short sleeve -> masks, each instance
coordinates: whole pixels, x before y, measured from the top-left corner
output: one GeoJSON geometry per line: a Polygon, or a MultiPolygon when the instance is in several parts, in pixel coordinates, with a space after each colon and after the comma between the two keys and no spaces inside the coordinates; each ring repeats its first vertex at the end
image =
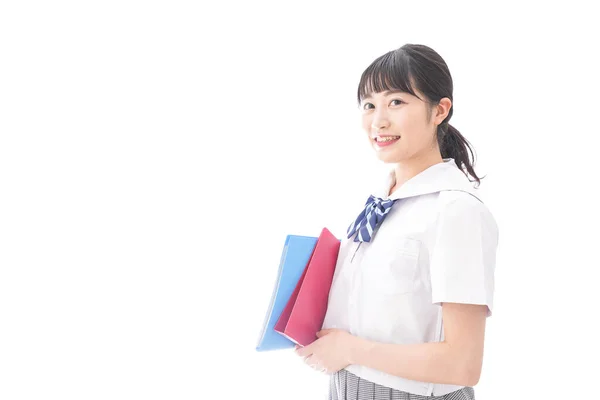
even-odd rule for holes
{"type": "Polygon", "coordinates": [[[434,242],[430,257],[430,267],[433,304],[440,304],[445,302],[487,305],[488,309],[488,317],[492,315],[494,292],[494,278],[498,240],[498,228],[494,218],[484,203],[467,193],[461,192],[445,202],[440,208],[434,231],[434,242]]]}

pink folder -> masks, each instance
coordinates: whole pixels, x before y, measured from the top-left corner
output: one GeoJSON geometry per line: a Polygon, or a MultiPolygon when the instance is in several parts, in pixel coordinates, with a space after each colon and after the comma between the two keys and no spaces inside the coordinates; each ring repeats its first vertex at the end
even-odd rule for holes
{"type": "Polygon", "coordinates": [[[323,228],[307,265],[295,289],[274,328],[278,332],[299,345],[305,346],[316,340],[316,333],[321,330],[327,309],[328,300],[341,242],[327,228],[323,228]]]}

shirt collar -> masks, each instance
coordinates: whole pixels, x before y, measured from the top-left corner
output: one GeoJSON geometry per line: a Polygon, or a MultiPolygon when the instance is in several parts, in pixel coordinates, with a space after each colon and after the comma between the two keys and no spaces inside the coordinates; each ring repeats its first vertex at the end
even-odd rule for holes
{"type": "Polygon", "coordinates": [[[469,193],[480,200],[467,176],[459,169],[453,158],[445,158],[442,162],[429,167],[407,181],[389,197],[388,194],[389,190],[395,182],[394,170],[390,171],[385,180],[385,183],[373,194],[380,198],[393,200],[406,198],[449,190],[457,190],[469,193]]]}

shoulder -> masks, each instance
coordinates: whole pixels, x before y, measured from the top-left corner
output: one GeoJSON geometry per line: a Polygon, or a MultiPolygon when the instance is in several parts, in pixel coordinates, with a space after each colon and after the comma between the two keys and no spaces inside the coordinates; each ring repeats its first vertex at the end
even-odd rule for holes
{"type": "Polygon", "coordinates": [[[459,225],[466,227],[476,225],[491,233],[498,234],[498,225],[496,220],[491,211],[485,203],[475,195],[465,191],[457,190],[449,190],[439,192],[437,216],[438,222],[442,221],[459,225]]]}

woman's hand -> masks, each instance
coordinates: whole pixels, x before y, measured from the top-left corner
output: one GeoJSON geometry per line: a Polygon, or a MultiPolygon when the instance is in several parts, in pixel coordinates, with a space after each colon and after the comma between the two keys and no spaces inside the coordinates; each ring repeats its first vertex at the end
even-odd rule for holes
{"type": "Polygon", "coordinates": [[[317,337],[318,339],[309,345],[303,347],[296,345],[296,354],[304,358],[305,363],[317,370],[328,374],[332,374],[344,368],[350,364],[350,352],[352,348],[358,342],[356,337],[345,331],[337,329],[326,329],[318,332],[317,337]]]}

